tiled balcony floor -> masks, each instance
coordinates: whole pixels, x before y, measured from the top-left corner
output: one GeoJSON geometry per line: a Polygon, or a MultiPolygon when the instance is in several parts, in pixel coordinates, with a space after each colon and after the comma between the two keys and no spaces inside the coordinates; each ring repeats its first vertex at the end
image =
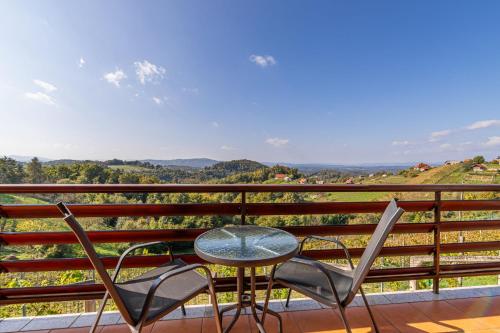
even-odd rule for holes
{"type": "MultiPolygon", "coordinates": [[[[484,288],[443,291],[438,297],[428,293],[406,293],[371,295],[370,300],[382,332],[473,332],[478,333],[495,332],[500,333],[500,287],[484,288]]],[[[285,333],[310,333],[345,332],[339,316],[331,310],[320,307],[317,303],[310,301],[297,301],[288,309],[284,309],[279,301],[272,304],[276,311],[281,309],[285,333]]],[[[204,333],[215,332],[214,322],[206,307],[188,308],[188,318],[182,318],[175,314],[144,329],[144,333],[165,333],[169,332],[194,333],[204,333]]],[[[52,316],[53,321],[60,323],[50,326],[48,317],[19,322],[19,328],[10,331],[54,333],[85,333],[89,328],[84,314],[74,317],[68,316],[52,316]],[[58,326],[67,328],[51,329],[58,326]],[[65,324],[66,320],[71,324],[65,324]]],[[[355,302],[354,306],[348,308],[347,313],[354,332],[372,332],[367,310],[355,302]]],[[[107,314],[105,321],[112,324],[99,327],[97,333],[129,333],[128,327],[120,323],[120,318],[115,314],[107,314]]],[[[248,315],[241,317],[233,329],[233,333],[252,332],[259,332],[248,315]]],[[[269,316],[266,325],[268,332],[277,332],[277,321],[269,316]]],[[[0,332],[7,332],[6,321],[12,324],[16,321],[7,319],[0,322],[0,332]]],[[[226,316],[223,322],[228,323],[230,316],[226,316]]]]}

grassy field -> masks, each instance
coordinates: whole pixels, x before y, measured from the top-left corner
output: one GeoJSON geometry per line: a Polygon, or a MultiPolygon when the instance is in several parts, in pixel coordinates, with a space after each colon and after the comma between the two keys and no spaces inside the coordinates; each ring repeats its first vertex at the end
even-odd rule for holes
{"type": "Polygon", "coordinates": [[[108,167],[112,169],[119,169],[124,171],[137,172],[147,172],[151,170],[149,169],[144,167],[131,165],[112,165],[108,167]]]}
{"type": "Polygon", "coordinates": [[[17,195],[5,194],[1,194],[0,192],[0,204],[43,204],[48,203],[45,201],[40,199],[27,196],[17,195]]]}

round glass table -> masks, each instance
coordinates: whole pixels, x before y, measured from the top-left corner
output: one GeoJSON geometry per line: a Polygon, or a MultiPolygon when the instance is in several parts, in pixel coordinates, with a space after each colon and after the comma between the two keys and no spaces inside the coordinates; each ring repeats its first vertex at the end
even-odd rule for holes
{"type": "MultiPolygon", "coordinates": [[[[256,280],[255,267],[275,265],[291,258],[297,254],[299,245],[297,239],[291,234],[285,231],[273,228],[247,225],[228,226],[207,231],[198,237],[195,241],[194,248],[197,255],[208,262],[223,265],[237,267],[237,303],[221,310],[219,315],[236,308],[236,313],[230,324],[225,328],[224,332],[230,331],[238,318],[243,308],[250,307],[259,331],[264,333],[263,321],[257,315],[257,308],[263,312],[262,318],[268,313],[278,318],[279,324],[279,329],[281,333],[281,317],[275,312],[256,303],[255,291],[256,287],[256,280]],[[245,267],[250,267],[250,294],[245,294],[245,267]]],[[[270,292],[268,289],[265,305],[267,305],[270,292]]]]}

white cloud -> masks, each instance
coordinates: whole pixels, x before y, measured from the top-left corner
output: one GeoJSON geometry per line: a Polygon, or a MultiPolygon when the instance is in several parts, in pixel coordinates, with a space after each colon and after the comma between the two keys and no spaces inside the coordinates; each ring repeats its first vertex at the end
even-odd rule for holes
{"type": "Polygon", "coordinates": [[[164,104],[163,103],[163,102],[162,98],[158,97],[153,97],[152,99],[154,102],[155,103],[158,105],[164,104]]]}
{"type": "Polygon", "coordinates": [[[220,126],[218,122],[214,121],[212,121],[211,124],[213,127],[218,128],[220,126]]]}
{"type": "Polygon", "coordinates": [[[45,92],[49,93],[57,90],[57,87],[47,82],[41,80],[35,79],[34,78],[33,83],[44,90],[45,90],[45,92]]]}
{"type": "Polygon", "coordinates": [[[491,136],[493,137],[489,137],[487,142],[484,144],[487,146],[499,146],[500,144],[500,136],[491,136]]]}
{"type": "Polygon", "coordinates": [[[220,149],[222,150],[229,151],[235,150],[235,148],[231,146],[226,145],[222,145],[220,149]]]}
{"type": "Polygon", "coordinates": [[[80,57],[78,64],[78,67],[81,68],[85,65],[86,62],[83,57],[80,57]]]}
{"type": "Polygon", "coordinates": [[[431,133],[429,141],[432,142],[438,141],[440,138],[450,135],[452,131],[448,129],[447,130],[437,131],[431,133]]]}
{"type": "Polygon", "coordinates": [[[500,126],[500,120],[485,120],[481,121],[478,121],[473,123],[466,127],[469,130],[473,130],[486,128],[494,126],[500,126]]]}
{"type": "Polygon", "coordinates": [[[275,137],[276,138],[270,138],[266,139],[266,143],[271,145],[275,147],[281,147],[286,145],[290,142],[289,141],[288,139],[279,138],[275,137]]]}
{"type": "Polygon", "coordinates": [[[126,74],[120,69],[117,69],[113,72],[111,72],[104,74],[103,78],[110,83],[115,85],[116,87],[120,87],[120,81],[121,81],[127,78],[126,74]]]}
{"type": "Polygon", "coordinates": [[[410,142],[406,140],[400,141],[396,141],[398,140],[392,142],[393,147],[394,146],[405,146],[410,144],[410,142]]]}
{"type": "Polygon", "coordinates": [[[449,149],[453,146],[449,143],[443,143],[445,144],[441,144],[439,147],[442,149],[449,149]]]}
{"type": "Polygon", "coordinates": [[[250,61],[261,67],[273,66],[274,65],[277,63],[274,57],[270,55],[251,55],[249,58],[250,61]]]}
{"type": "Polygon", "coordinates": [[[42,103],[49,105],[56,105],[56,100],[52,97],[44,93],[40,92],[35,92],[37,93],[26,93],[24,94],[25,98],[29,99],[42,103]]]}
{"type": "Polygon", "coordinates": [[[147,82],[152,82],[163,78],[166,71],[165,68],[156,65],[151,63],[146,60],[142,61],[143,62],[137,61],[133,63],[136,69],[136,74],[139,80],[143,86],[147,82]]]}

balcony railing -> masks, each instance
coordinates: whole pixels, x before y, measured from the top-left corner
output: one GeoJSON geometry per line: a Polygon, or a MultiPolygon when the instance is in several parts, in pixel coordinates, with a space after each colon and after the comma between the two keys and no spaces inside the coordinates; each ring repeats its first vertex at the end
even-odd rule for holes
{"type": "MultiPolygon", "coordinates": [[[[445,254],[482,251],[500,250],[500,241],[441,243],[441,232],[500,229],[500,220],[441,221],[442,213],[448,211],[500,211],[500,200],[443,200],[444,194],[459,192],[500,192],[500,185],[297,185],[150,185],[0,185],[0,194],[123,193],[240,193],[240,203],[135,204],[71,204],[70,208],[76,217],[182,216],[240,216],[242,224],[246,223],[246,216],[375,213],[381,213],[388,202],[379,201],[357,202],[247,203],[247,193],[276,192],[419,192],[432,194],[432,200],[399,201],[399,205],[408,212],[433,212],[433,221],[424,223],[397,223],[392,232],[396,234],[432,234],[433,241],[430,245],[390,246],[382,248],[380,257],[430,255],[434,258],[431,266],[376,269],[370,271],[367,282],[378,282],[432,279],[434,292],[439,292],[439,279],[444,278],[500,274],[500,261],[462,264],[440,264],[441,256],[445,254]]],[[[97,299],[102,297],[105,288],[100,284],[74,284],[76,285],[0,289],[0,305],[39,302],[97,299]]],[[[172,241],[192,241],[207,229],[171,229],[159,230],[90,231],[88,236],[96,243],[138,242],[155,240],[172,241]]],[[[90,262],[85,258],[62,258],[58,259],[8,260],[0,262],[1,273],[16,272],[32,272],[92,269],[90,262]]],[[[72,244],[78,242],[71,232],[0,232],[0,242],[1,246],[22,245],[72,244]]],[[[281,228],[299,237],[311,234],[322,235],[369,235],[375,230],[375,224],[350,224],[343,225],[293,226],[281,228]]],[[[37,218],[59,218],[60,214],[54,205],[17,205],[0,205],[0,217],[8,219],[37,218]]],[[[152,256],[134,256],[125,261],[124,267],[149,267],[164,263],[168,258],[162,255],[152,256]]],[[[307,250],[305,255],[318,259],[342,259],[342,250],[336,249],[307,250]]],[[[219,277],[216,281],[218,291],[234,291],[236,286],[235,277],[219,277]]],[[[183,254],[181,258],[190,263],[204,262],[194,254],[183,254]]],[[[114,268],[118,257],[107,257],[103,259],[107,268],[114,268]]],[[[350,248],[353,257],[360,257],[364,248],[350,248]]],[[[258,276],[258,288],[265,288],[266,281],[265,276],[258,276]]]]}

